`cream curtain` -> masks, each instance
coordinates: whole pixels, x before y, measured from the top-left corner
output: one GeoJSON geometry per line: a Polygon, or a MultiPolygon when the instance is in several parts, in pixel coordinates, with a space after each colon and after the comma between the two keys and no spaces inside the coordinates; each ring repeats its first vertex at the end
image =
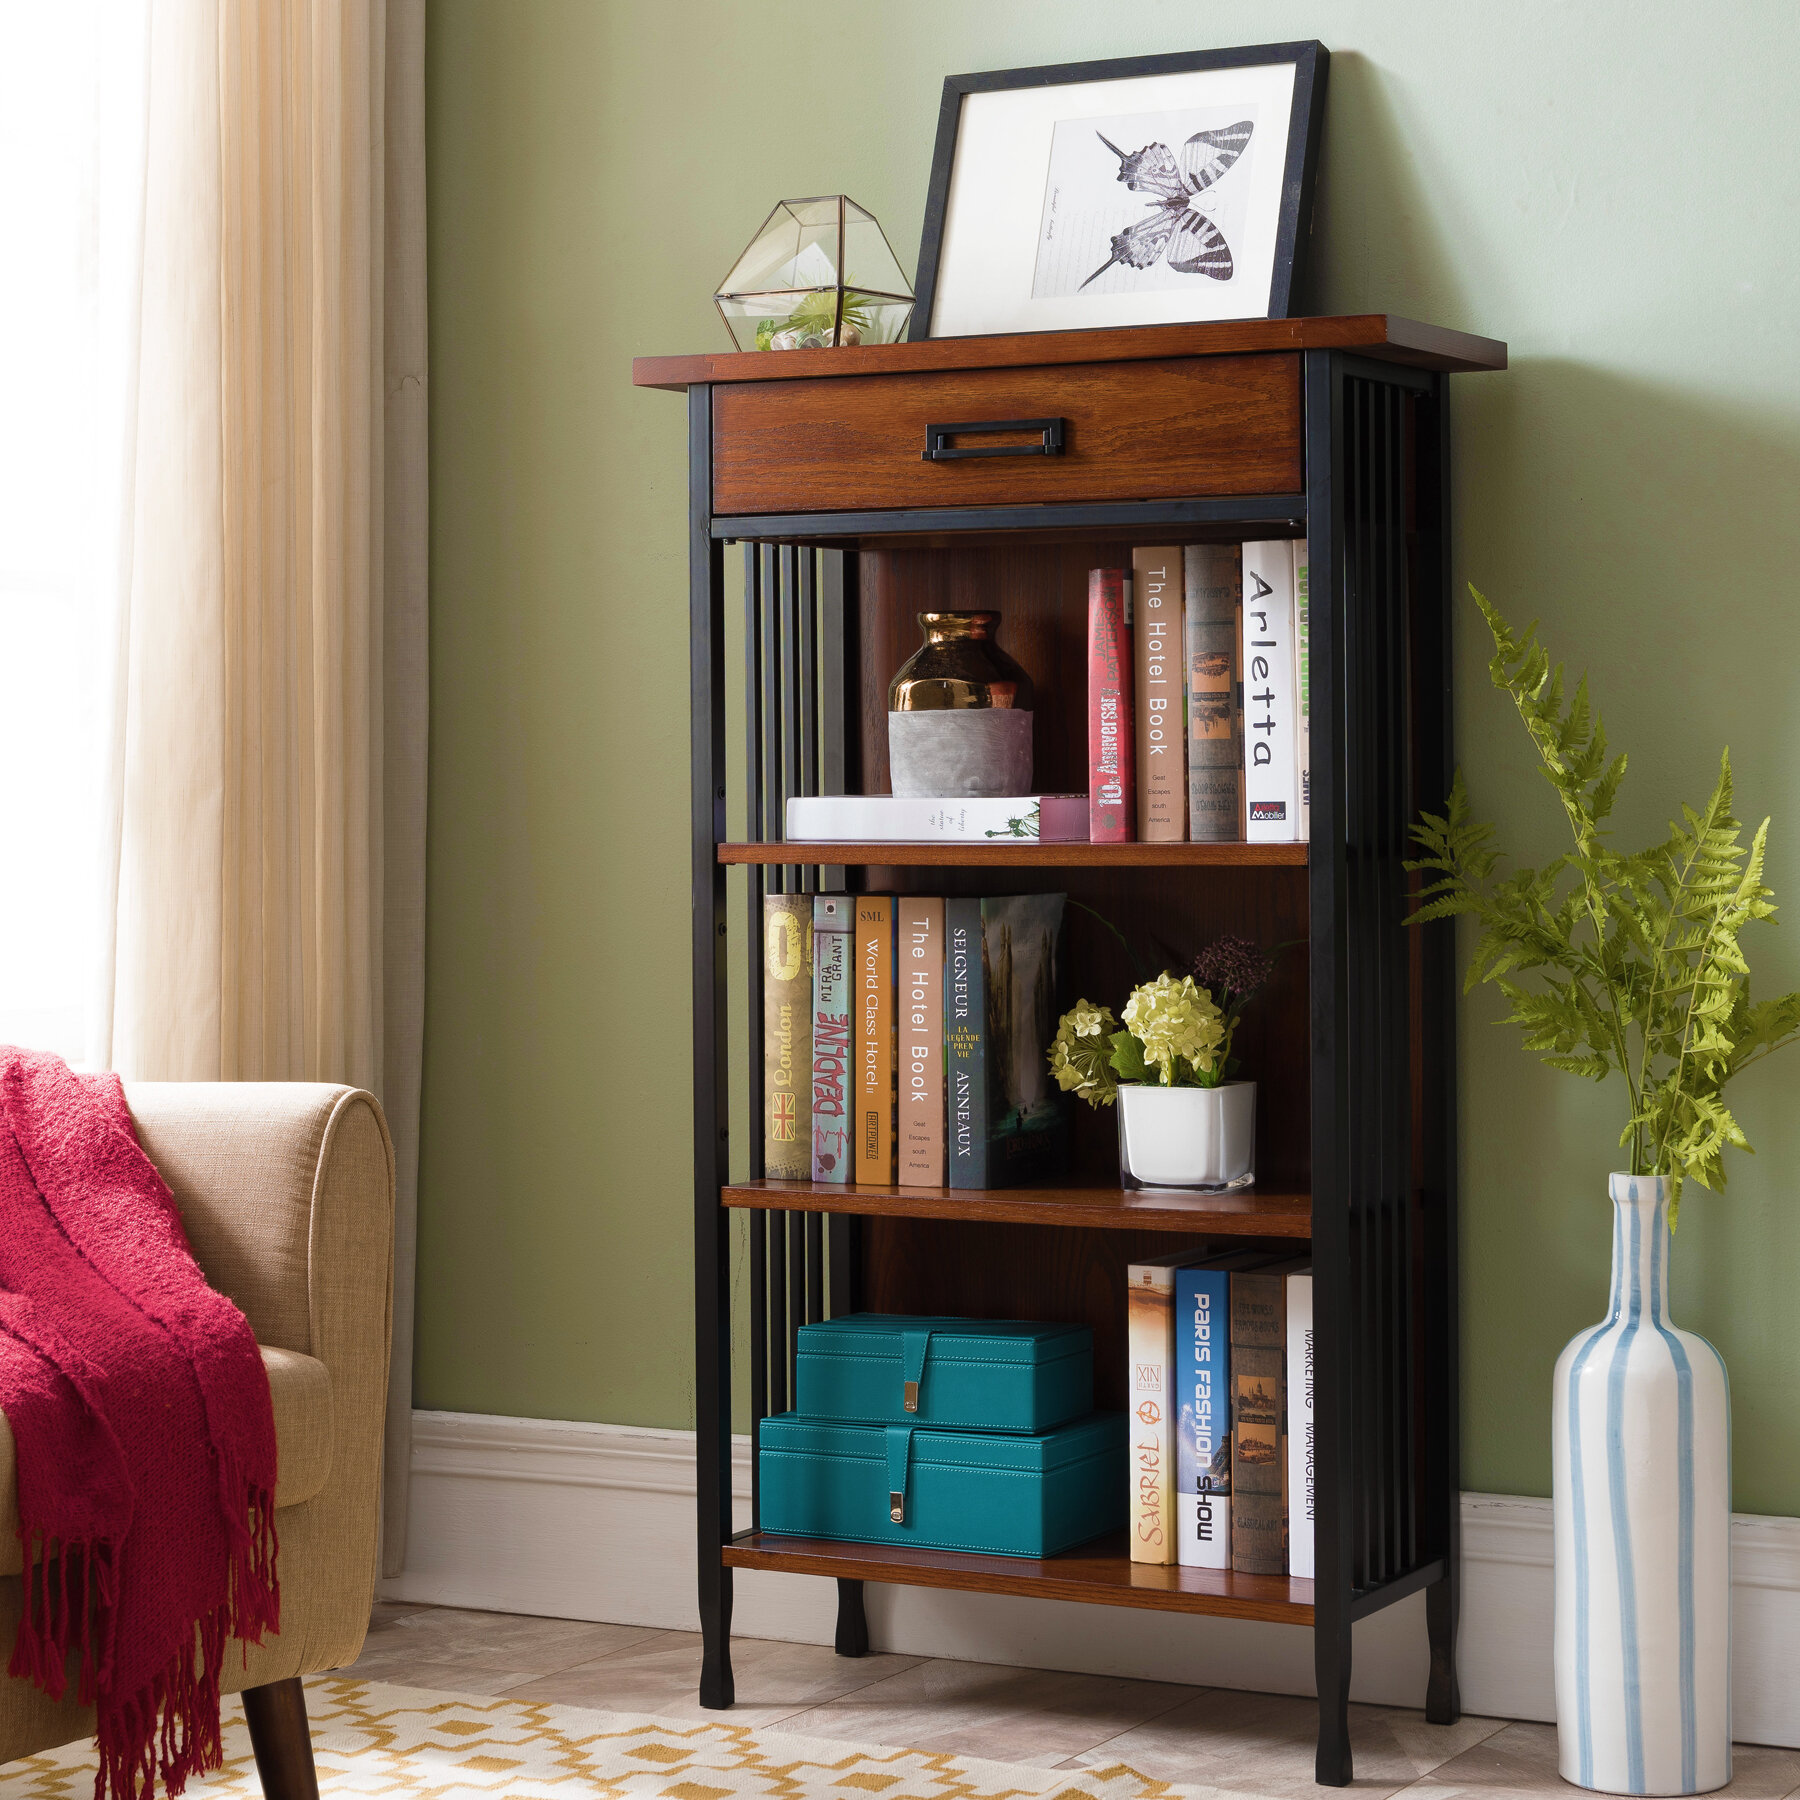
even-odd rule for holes
{"type": "Polygon", "coordinates": [[[422,1002],[426,659],[423,0],[153,0],[144,145],[142,285],[134,430],[129,435],[111,749],[105,916],[93,1061],[141,1079],[335,1080],[373,1088],[390,1116],[402,1185],[384,1561],[392,1573],[402,1559],[409,1446],[413,1233],[422,1002]]]}

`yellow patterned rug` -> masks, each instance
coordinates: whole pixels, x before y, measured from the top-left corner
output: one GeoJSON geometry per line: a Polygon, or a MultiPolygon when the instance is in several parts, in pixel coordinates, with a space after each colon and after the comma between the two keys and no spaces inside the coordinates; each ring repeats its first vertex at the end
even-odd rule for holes
{"type": "MultiPolygon", "coordinates": [[[[308,1703],[322,1796],[422,1796],[435,1800],[504,1796],[511,1800],[587,1800],[596,1795],[650,1800],[1055,1800],[1183,1800],[1222,1791],[1150,1781],[1124,1766],[1067,1773],[948,1754],[855,1745],[720,1722],[695,1724],[500,1698],[488,1699],[327,1677],[308,1682],[308,1703]]],[[[8,1765],[0,1779],[6,1800],[91,1800],[95,1767],[91,1744],[80,1744],[8,1765]]],[[[232,1702],[226,1710],[226,1769],[187,1790],[196,1800],[261,1795],[241,1708],[232,1702]]]]}

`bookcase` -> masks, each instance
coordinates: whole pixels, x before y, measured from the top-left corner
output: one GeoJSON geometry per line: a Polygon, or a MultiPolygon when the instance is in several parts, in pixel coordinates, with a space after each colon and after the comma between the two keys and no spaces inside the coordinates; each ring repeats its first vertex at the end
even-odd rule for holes
{"type": "MultiPolygon", "coordinates": [[[[1452,940],[1447,926],[1408,931],[1408,822],[1449,789],[1448,376],[1505,368],[1505,345],[1384,315],[1120,329],[823,350],[638,359],[634,380],[688,395],[692,794],[693,1136],[699,1590],[705,1706],[730,1707],[733,1569],[783,1569],[837,1580],[839,1653],[865,1653],[864,1582],[910,1584],[1276,1622],[1313,1631],[1322,1784],[1351,1780],[1347,1711],[1353,1622],[1423,1589],[1430,1649],[1428,1717],[1456,1719],[1458,1455],[1452,940]],[[1316,1581],[1130,1563],[1123,1535],[1040,1561],[764,1535],[732,1527],[732,1358],[746,1354],[752,1420],[788,1407],[799,1326],[853,1309],[1079,1322],[1094,1328],[1096,1405],[1125,1405],[1125,1272],[1131,1260],[1209,1242],[1310,1250],[1315,1275],[1316,1581]],[[760,1033],[761,896],[835,888],[894,893],[1068,892],[1138,939],[1188,954],[1222,931],[1291,946],[1240,1031],[1238,1049],[1258,1088],[1257,1185],[1224,1196],[1134,1188],[1121,1180],[1112,1115],[1077,1106],[1071,1163],[1059,1185],[980,1192],[760,1180],[760,1131],[732,1177],[732,1081],[756,1122],[761,1074],[760,1033]],[[790,794],[886,792],[886,683],[916,644],[919,610],[998,609],[1002,644],[1036,682],[1036,790],[1085,789],[1086,572],[1129,561],[1131,545],[1305,535],[1311,544],[1312,843],[783,845],[783,803],[790,794]],[[733,1344],[730,1219],[748,1213],[748,1330],[733,1344]]],[[[1116,941],[1074,907],[1065,920],[1061,1005],[1081,994],[1116,1005],[1131,981],[1116,941]]]]}

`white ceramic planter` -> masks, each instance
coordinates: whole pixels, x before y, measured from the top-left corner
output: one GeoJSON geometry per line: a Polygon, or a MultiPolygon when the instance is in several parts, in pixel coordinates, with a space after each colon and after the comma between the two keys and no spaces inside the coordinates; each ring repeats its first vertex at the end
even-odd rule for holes
{"type": "Polygon", "coordinates": [[[1121,1084],[1117,1096],[1121,1164],[1126,1173],[1147,1186],[1224,1189],[1248,1185],[1254,1178],[1255,1082],[1229,1082],[1215,1089],[1121,1084]]]}
{"type": "Polygon", "coordinates": [[[1578,1786],[1618,1794],[1656,1796],[1708,1793],[1730,1781],[1729,1401],[1726,1368],[1712,1345],[1668,1322],[1668,1182],[1614,1173],[1609,1182],[1615,1211],[1611,1306],[1607,1320],[1573,1338],[1558,1360],[1554,1378],[1555,1678],[1561,1775],[1578,1786]]]}

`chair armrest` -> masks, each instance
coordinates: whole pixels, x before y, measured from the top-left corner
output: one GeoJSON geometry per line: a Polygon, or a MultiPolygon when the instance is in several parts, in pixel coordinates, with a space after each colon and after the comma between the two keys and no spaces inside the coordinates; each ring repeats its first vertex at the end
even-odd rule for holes
{"type": "MultiPolygon", "coordinates": [[[[251,1654],[251,1682],[333,1667],[354,1659],[366,1626],[373,1593],[392,1306],[394,1160],[385,1121],[374,1098],[361,1090],[321,1084],[229,1083],[126,1083],[125,1092],[144,1148],[171,1187],[197,1260],[211,1283],[241,1306],[260,1343],[315,1357],[330,1372],[332,1443],[329,1478],[315,1498],[281,1513],[283,1625],[280,1639],[251,1654]]],[[[226,1688],[247,1684],[234,1656],[226,1688]]]]}

